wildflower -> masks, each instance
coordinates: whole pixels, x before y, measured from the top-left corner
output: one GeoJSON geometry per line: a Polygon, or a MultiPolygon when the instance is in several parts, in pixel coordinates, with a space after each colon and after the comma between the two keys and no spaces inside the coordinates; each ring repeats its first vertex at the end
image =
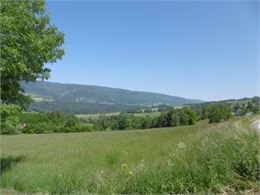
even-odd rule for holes
{"type": "Polygon", "coordinates": [[[128,168],[128,165],[126,164],[122,164],[121,167],[124,168],[128,168]]]}
{"type": "Polygon", "coordinates": [[[127,175],[129,176],[133,176],[133,173],[129,168],[127,164],[122,164],[121,167],[122,172],[127,175]]]}
{"type": "Polygon", "coordinates": [[[182,142],[179,142],[178,145],[179,148],[186,148],[186,144],[182,142]]]}
{"type": "Polygon", "coordinates": [[[133,172],[131,171],[130,171],[127,173],[131,176],[133,176],[133,172]]]}
{"type": "Polygon", "coordinates": [[[121,167],[122,171],[126,171],[130,169],[129,168],[127,164],[122,164],[121,167]]]}

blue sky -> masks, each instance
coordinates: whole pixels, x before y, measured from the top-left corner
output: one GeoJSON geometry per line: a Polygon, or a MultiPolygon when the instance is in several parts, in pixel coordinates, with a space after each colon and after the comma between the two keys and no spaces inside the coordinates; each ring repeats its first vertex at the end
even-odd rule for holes
{"type": "Polygon", "coordinates": [[[46,6],[51,15],[51,23],[55,24],[59,30],[65,33],[65,55],[62,60],[50,66],[52,70],[50,81],[66,83],[74,83],[106,86],[141,91],[157,92],[189,98],[193,98],[205,100],[215,100],[248,97],[260,95],[259,86],[259,43],[259,1],[221,1],[217,2],[201,1],[169,1],[165,2],[153,1],[130,1],[126,2],[114,1],[107,2],[71,1],[48,1],[46,6]]]}

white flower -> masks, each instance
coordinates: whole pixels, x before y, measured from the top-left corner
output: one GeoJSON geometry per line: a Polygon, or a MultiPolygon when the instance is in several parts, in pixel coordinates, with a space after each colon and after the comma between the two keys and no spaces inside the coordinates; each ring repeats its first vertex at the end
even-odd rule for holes
{"type": "Polygon", "coordinates": [[[179,148],[186,148],[186,144],[182,142],[179,142],[178,145],[179,148]]]}

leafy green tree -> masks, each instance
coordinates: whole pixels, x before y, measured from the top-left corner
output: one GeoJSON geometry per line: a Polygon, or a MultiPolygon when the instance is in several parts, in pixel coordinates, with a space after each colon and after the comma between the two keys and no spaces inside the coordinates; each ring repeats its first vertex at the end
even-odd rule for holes
{"type": "Polygon", "coordinates": [[[71,128],[75,128],[79,127],[80,122],[79,118],[72,116],[73,117],[69,117],[68,119],[65,123],[65,127],[71,128]]]}
{"type": "Polygon", "coordinates": [[[252,112],[254,108],[254,106],[252,102],[248,102],[247,106],[246,107],[247,112],[252,112]]]}
{"type": "Polygon", "coordinates": [[[227,106],[220,104],[213,104],[215,105],[210,105],[208,108],[208,113],[209,123],[217,123],[222,121],[223,120],[225,121],[232,117],[231,109],[227,106]]]}
{"type": "Polygon", "coordinates": [[[118,129],[121,130],[125,130],[127,127],[127,117],[128,119],[127,115],[121,114],[123,115],[119,115],[118,120],[118,129]]]}
{"type": "Polygon", "coordinates": [[[158,121],[157,127],[170,127],[171,125],[171,119],[172,121],[171,117],[171,113],[169,112],[165,113],[161,113],[161,114],[158,118],[157,123],[158,121]]]}
{"type": "Polygon", "coordinates": [[[260,112],[260,104],[258,103],[256,103],[253,108],[252,111],[254,114],[259,114],[260,112]]]}
{"type": "Polygon", "coordinates": [[[30,98],[24,94],[24,92],[21,86],[21,81],[36,81],[38,78],[43,80],[49,78],[50,69],[45,66],[47,64],[54,63],[63,56],[64,51],[61,47],[64,41],[64,34],[58,31],[56,27],[50,24],[50,18],[45,8],[45,4],[44,0],[24,0],[20,1],[10,0],[2,0],[0,7],[0,37],[1,53],[0,51],[1,59],[0,63],[1,79],[1,86],[0,90],[1,94],[1,99],[3,103],[11,104],[17,104],[22,106],[22,108],[26,108],[30,102],[30,98]]]}
{"type": "Polygon", "coordinates": [[[195,124],[196,120],[197,120],[197,116],[196,112],[194,112],[191,108],[187,107],[180,109],[175,109],[170,112],[171,114],[171,126],[176,127],[174,126],[186,125],[190,125],[195,124]]]}
{"type": "Polygon", "coordinates": [[[186,125],[191,125],[195,124],[197,119],[197,115],[196,112],[195,112],[190,108],[184,108],[184,112],[187,116],[188,120],[186,125]]]}
{"type": "Polygon", "coordinates": [[[140,120],[141,125],[141,129],[152,128],[153,126],[152,127],[153,119],[151,117],[147,116],[145,117],[141,117],[141,122],[140,120]]]}
{"type": "Polygon", "coordinates": [[[255,104],[260,104],[260,97],[255,96],[255,97],[252,98],[252,102],[255,104]]]}
{"type": "Polygon", "coordinates": [[[81,124],[80,119],[77,117],[73,115],[64,114],[58,113],[31,113],[27,112],[29,113],[20,113],[19,116],[20,123],[25,125],[21,130],[22,133],[49,133],[54,132],[58,133],[65,132],[71,132],[90,131],[95,129],[93,128],[87,124],[81,124]]]}
{"type": "Polygon", "coordinates": [[[170,112],[171,116],[171,126],[176,127],[174,126],[179,126],[180,124],[180,114],[178,113],[180,113],[179,109],[174,109],[170,112]]]}
{"type": "Polygon", "coordinates": [[[134,116],[132,120],[132,128],[135,129],[141,129],[141,118],[142,117],[134,116]]]}

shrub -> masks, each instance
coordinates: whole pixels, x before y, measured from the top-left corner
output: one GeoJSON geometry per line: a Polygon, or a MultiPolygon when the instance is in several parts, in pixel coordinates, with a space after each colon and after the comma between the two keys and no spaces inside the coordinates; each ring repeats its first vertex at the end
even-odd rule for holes
{"type": "Polygon", "coordinates": [[[0,106],[1,124],[1,134],[16,134],[18,133],[18,129],[17,126],[19,122],[19,118],[18,115],[20,112],[20,107],[16,105],[12,105],[2,104],[0,106]]]}
{"type": "Polygon", "coordinates": [[[49,133],[53,132],[58,133],[69,132],[90,131],[91,127],[90,126],[86,127],[81,127],[80,119],[75,116],[71,115],[64,114],[58,113],[21,113],[20,116],[20,121],[26,126],[22,130],[23,133],[49,133]]]}
{"type": "Polygon", "coordinates": [[[38,123],[34,126],[35,128],[34,133],[40,134],[41,133],[46,133],[51,131],[51,124],[50,126],[47,122],[49,121],[47,121],[38,123]]]}
{"type": "Polygon", "coordinates": [[[78,131],[81,132],[90,132],[95,130],[96,129],[92,126],[94,125],[82,125],[78,127],[78,131]]]}

